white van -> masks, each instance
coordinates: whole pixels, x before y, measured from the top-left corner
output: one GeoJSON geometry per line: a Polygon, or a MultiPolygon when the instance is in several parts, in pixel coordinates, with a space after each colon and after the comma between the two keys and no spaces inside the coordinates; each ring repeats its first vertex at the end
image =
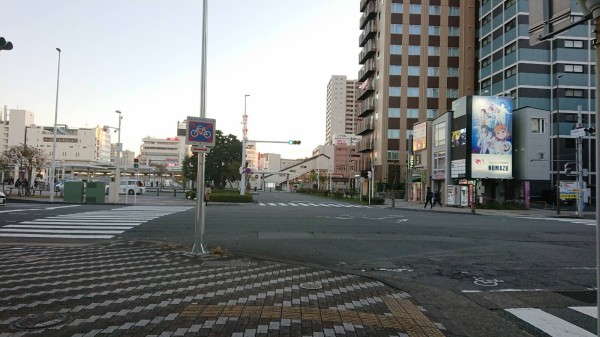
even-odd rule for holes
{"type": "MultiPolygon", "coordinates": [[[[120,185],[119,194],[124,194],[135,195],[133,194],[141,195],[146,192],[144,185],[140,180],[130,179],[124,179],[120,181],[120,185]]],[[[105,190],[105,194],[108,195],[109,193],[109,184],[107,184],[105,190]]]]}

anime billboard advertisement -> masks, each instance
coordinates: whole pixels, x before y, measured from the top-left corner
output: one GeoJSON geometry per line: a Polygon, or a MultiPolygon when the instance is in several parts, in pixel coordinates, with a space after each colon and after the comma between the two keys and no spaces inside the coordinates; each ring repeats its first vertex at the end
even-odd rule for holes
{"type": "Polygon", "coordinates": [[[480,96],[473,96],[472,101],[472,112],[471,172],[471,178],[478,178],[508,179],[512,178],[512,123],[513,101],[511,97],[480,96]]]}

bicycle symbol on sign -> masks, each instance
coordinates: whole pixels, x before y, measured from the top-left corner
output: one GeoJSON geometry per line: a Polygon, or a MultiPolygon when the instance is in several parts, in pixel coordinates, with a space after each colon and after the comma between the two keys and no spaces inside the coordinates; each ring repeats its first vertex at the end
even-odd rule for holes
{"type": "Polygon", "coordinates": [[[206,126],[202,125],[198,125],[197,128],[190,131],[190,135],[194,138],[196,138],[199,134],[203,135],[203,137],[208,139],[209,138],[213,135],[212,134],[209,130],[206,130],[206,126]]]}

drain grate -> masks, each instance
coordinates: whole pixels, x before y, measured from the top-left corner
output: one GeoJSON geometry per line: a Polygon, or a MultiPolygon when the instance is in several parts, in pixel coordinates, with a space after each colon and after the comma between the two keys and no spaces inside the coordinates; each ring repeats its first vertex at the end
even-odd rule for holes
{"type": "Polygon", "coordinates": [[[42,329],[55,326],[66,323],[70,320],[70,317],[64,314],[58,314],[53,313],[49,314],[30,315],[26,317],[20,319],[16,321],[12,324],[15,328],[21,329],[30,330],[42,329]]]}
{"type": "Polygon", "coordinates": [[[246,267],[250,265],[250,262],[246,261],[236,260],[209,260],[202,262],[201,266],[212,267],[246,267]]]}
{"type": "Polygon", "coordinates": [[[320,283],[314,282],[306,282],[308,283],[303,283],[299,284],[299,287],[303,289],[312,290],[322,289],[323,287],[324,286],[320,283]]]}
{"type": "Polygon", "coordinates": [[[569,297],[582,302],[592,304],[596,304],[596,300],[597,292],[594,290],[587,290],[583,291],[556,291],[556,293],[569,297]]]}

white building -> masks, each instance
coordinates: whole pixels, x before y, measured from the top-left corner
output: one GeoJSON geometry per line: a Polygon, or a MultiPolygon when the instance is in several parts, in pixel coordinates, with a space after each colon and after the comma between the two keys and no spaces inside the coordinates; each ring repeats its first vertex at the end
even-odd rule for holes
{"type": "Polygon", "coordinates": [[[332,145],[334,134],[354,134],[354,126],[357,121],[356,112],[356,107],[357,103],[356,96],[359,83],[355,80],[347,80],[347,76],[337,75],[333,75],[330,80],[327,87],[326,118],[326,145],[332,145]]]}
{"type": "Polygon", "coordinates": [[[29,111],[16,109],[8,109],[5,105],[3,113],[0,114],[0,153],[4,153],[9,148],[21,144],[25,142],[25,134],[26,126],[32,125],[34,122],[34,113],[29,111]]]}
{"type": "Polygon", "coordinates": [[[173,169],[177,170],[181,169],[181,165],[184,158],[189,152],[189,147],[185,143],[185,139],[178,137],[157,138],[153,137],[145,137],[141,146],[140,147],[140,164],[148,166],[157,164],[164,165],[168,169],[173,169]]]}
{"type": "MultiPolygon", "coordinates": [[[[111,137],[109,132],[101,127],[72,129],[65,125],[58,125],[56,136],[56,152],[55,159],[58,163],[81,164],[109,164],[111,152],[111,137]]],[[[25,144],[45,151],[52,158],[52,153],[54,134],[53,127],[47,127],[31,125],[26,128],[25,144]]]]}

